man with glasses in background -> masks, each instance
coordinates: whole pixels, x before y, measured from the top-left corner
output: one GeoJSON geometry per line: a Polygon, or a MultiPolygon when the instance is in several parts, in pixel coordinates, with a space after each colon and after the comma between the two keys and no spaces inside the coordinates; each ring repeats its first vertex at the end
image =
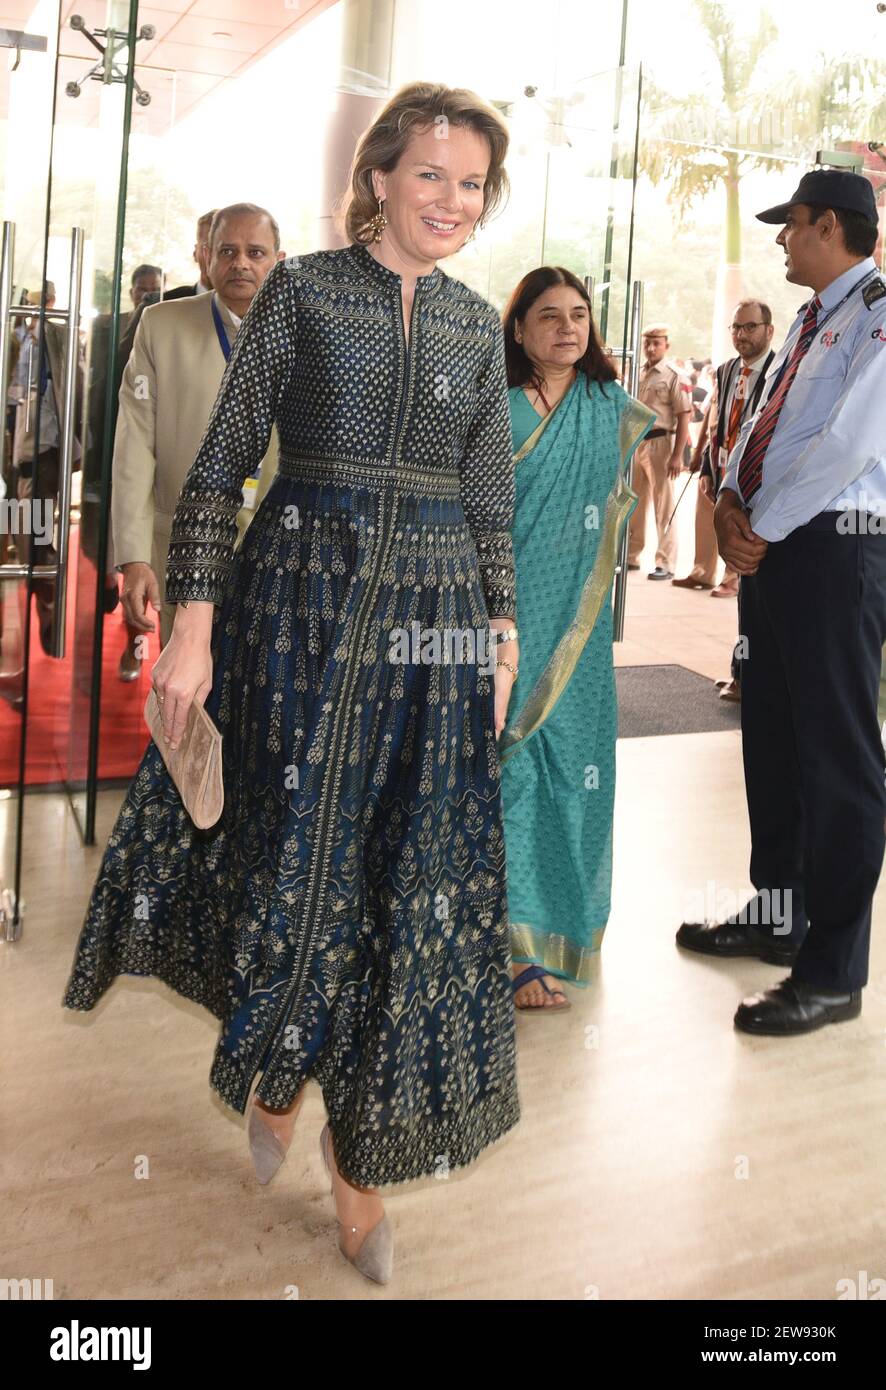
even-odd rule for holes
{"type": "MultiPolygon", "coordinates": [[[[731,325],[732,338],[737,355],[717,367],[713,390],[690,465],[690,473],[700,473],[696,506],[694,567],[687,577],[671,581],[676,587],[711,590],[714,597],[732,597],[738,593],[738,576],[728,565],[719,587],[713,587],[719,557],[713,519],[716,495],[729,453],[736,443],[741,426],[754,412],[763,390],[767,371],[774,355],[771,346],[774,330],[770,308],[759,300],[745,299],[736,306],[731,325]]],[[[723,698],[737,698],[736,692],[723,698]]],[[[734,680],[728,683],[727,689],[735,684],[734,680]]]]}

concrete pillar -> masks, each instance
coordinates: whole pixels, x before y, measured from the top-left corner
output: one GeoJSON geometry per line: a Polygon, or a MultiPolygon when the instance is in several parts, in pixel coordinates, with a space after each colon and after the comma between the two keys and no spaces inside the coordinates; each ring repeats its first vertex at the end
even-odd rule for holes
{"type": "Polygon", "coordinates": [[[395,0],[345,0],[340,73],[333,110],[324,137],[323,183],[316,243],[318,249],[333,249],[348,244],[334,224],[334,205],[346,190],[351,163],[358,140],[390,96],[391,59],[395,14],[395,0]]]}

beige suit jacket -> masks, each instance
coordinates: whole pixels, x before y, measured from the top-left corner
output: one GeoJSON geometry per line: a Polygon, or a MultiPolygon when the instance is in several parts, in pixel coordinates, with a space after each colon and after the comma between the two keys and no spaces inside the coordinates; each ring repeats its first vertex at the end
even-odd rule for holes
{"type": "MultiPolygon", "coordinates": [[[[175,608],[165,603],[165,577],[172,519],[187,472],[197,455],[226,366],[212,315],[211,293],[149,305],[143,312],[121,382],[113,461],[112,522],[114,563],[119,566],[136,560],[151,563],[162,595],[161,636],[165,643],[171,632],[175,608]]],[[[278,443],[275,428],[264,460],[254,509],[242,509],[237,518],[238,545],[277,471],[278,443]]],[[[217,301],[232,342],[236,328],[226,307],[217,301]]]]}

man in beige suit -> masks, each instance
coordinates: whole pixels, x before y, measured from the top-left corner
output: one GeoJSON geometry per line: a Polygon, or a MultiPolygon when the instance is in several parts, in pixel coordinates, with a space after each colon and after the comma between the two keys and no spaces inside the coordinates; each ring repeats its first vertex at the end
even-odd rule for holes
{"type": "MultiPolygon", "coordinates": [[[[196,456],[220,385],[230,348],[244,314],[272,265],[284,258],[277,223],[265,209],[246,203],[221,208],[212,219],[208,256],[213,292],[150,305],[144,310],[121,384],[113,463],[112,516],[115,565],[124,572],[123,603],[127,620],[139,634],[155,630],[148,616],[149,605],[160,613],[161,644],[171,636],[175,607],[164,602],[165,575],[172,519],[184,479],[196,456]]],[[[244,487],[244,506],[237,518],[239,540],[276,473],[278,446],[275,430],[262,466],[258,485],[244,487]]],[[[131,657],[136,675],[139,671],[135,637],[131,657]]]]}

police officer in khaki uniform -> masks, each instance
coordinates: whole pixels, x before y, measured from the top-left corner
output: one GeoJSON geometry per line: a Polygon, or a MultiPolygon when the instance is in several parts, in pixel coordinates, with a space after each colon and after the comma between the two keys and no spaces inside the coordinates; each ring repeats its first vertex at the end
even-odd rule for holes
{"type": "Polygon", "coordinates": [[[638,394],[640,401],[656,412],[656,423],[636,451],[631,485],[639,498],[631,520],[628,564],[630,569],[639,569],[639,558],[645,543],[647,505],[651,495],[657,530],[656,568],[647,577],[654,580],[672,579],[677,557],[677,540],[675,526],[666,535],[666,527],[675,505],[674,480],[681,472],[684,449],[688,438],[691,407],[691,387],[665,359],[670,344],[667,325],[657,324],[647,327],[643,335],[643,345],[646,362],[641,370],[638,394]]]}

